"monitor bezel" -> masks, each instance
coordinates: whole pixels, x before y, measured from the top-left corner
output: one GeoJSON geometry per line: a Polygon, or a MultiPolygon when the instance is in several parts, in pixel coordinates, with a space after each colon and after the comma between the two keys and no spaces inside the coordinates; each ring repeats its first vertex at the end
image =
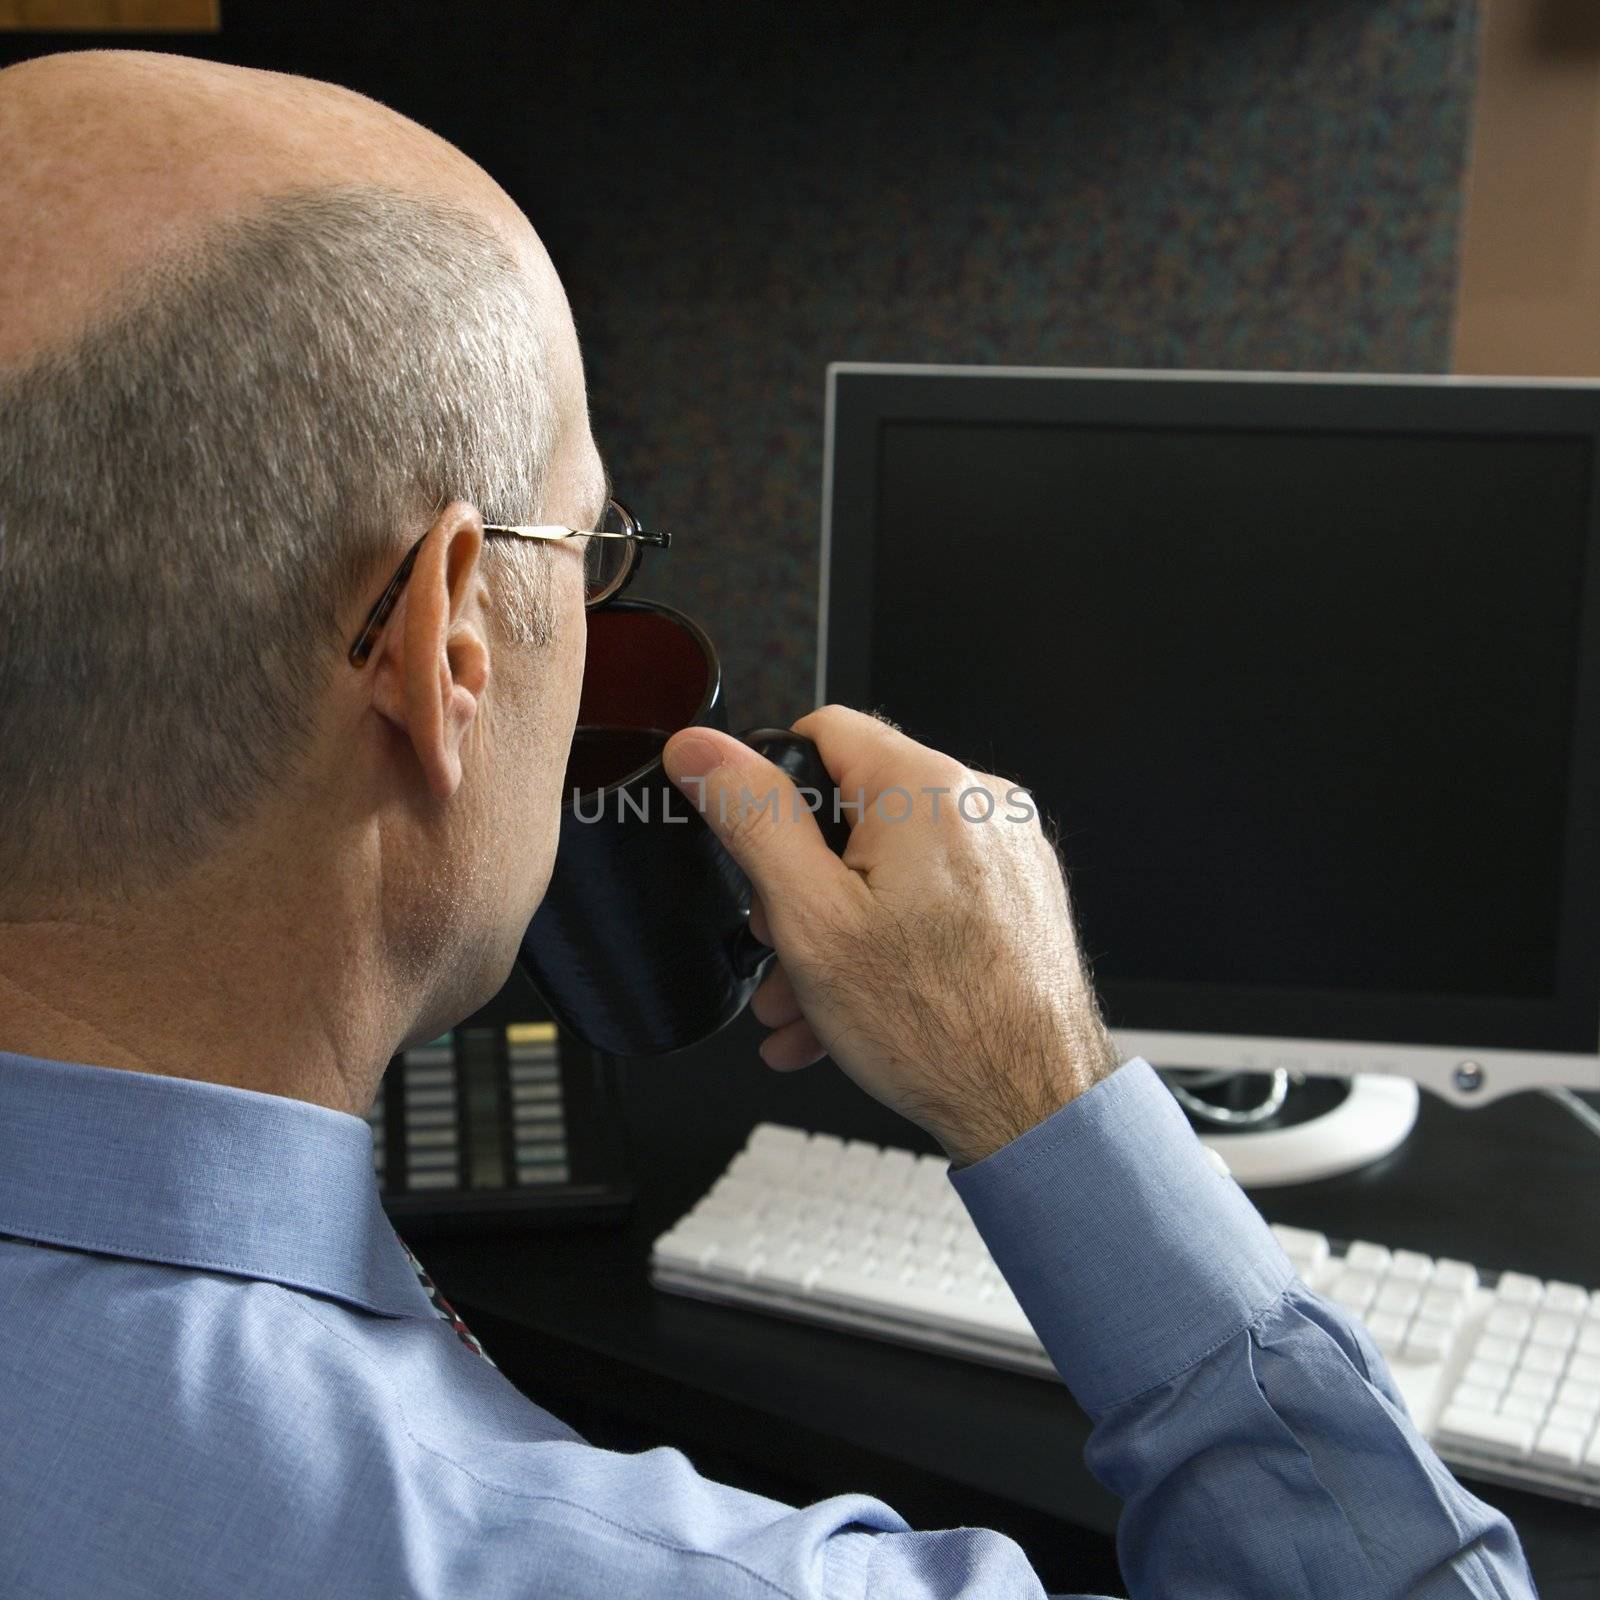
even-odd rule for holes
{"type": "Polygon", "coordinates": [[[1399,1072],[1461,1099],[1484,1098],[1532,1083],[1558,1082],[1600,1087],[1600,558],[1600,421],[1600,383],[1560,379],[837,363],[828,368],[816,700],[872,705],[870,667],[879,430],[885,422],[928,421],[1300,431],[1552,435],[1583,438],[1590,450],[1589,559],[1585,567],[1556,996],[1548,1001],[1493,998],[1354,996],[1329,990],[1227,991],[1172,984],[1101,984],[1114,1009],[1146,1020],[1116,1027],[1120,1044],[1163,1065],[1263,1067],[1282,1064],[1310,1073],[1399,1072]]]}

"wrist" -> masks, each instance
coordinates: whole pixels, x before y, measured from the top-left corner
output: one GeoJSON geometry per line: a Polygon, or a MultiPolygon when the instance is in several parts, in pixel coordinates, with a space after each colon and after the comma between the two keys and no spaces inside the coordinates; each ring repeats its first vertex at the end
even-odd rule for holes
{"type": "Polygon", "coordinates": [[[1075,1030],[1078,1036],[1058,1051],[1051,1063],[1051,1070],[1029,1075],[1020,1083],[1014,1076],[996,1078],[997,1091],[969,1109],[940,1139],[954,1171],[976,1164],[1032,1129],[1117,1070],[1121,1062],[1109,1033],[1096,1017],[1092,1026],[1075,1030]]]}

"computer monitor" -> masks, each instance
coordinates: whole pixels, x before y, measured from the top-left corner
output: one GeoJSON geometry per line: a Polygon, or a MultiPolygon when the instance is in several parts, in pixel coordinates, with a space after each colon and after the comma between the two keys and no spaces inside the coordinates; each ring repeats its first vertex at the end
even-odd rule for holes
{"type": "Polygon", "coordinates": [[[1380,1076],[1400,1100],[1419,1083],[1466,1105],[1536,1085],[1600,1086],[1600,384],[1526,380],[836,364],[828,380],[818,697],[882,710],[915,737],[1026,785],[1058,828],[1084,947],[1118,1045],[1161,1066],[1380,1076]]]}

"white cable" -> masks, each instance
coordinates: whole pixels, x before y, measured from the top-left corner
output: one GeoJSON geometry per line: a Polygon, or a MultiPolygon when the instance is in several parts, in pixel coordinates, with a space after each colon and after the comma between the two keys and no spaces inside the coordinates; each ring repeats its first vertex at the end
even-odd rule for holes
{"type": "Polygon", "coordinates": [[[1597,1137],[1600,1137],[1600,1113],[1579,1097],[1577,1093],[1566,1087],[1548,1086],[1542,1091],[1564,1106],[1597,1137]]]}
{"type": "MultiPolygon", "coordinates": [[[[1254,1125],[1267,1120],[1281,1109],[1286,1099],[1289,1086],[1289,1075],[1286,1069],[1278,1068],[1272,1072],[1266,1096],[1260,1104],[1244,1110],[1236,1110],[1215,1105],[1198,1097],[1172,1079],[1171,1074],[1162,1074],[1169,1090],[1184,1108],[1203,1120],[1214,1125],[1236,1127],[1254,1125]]],[[[1214,1079],[1216,1075],[1211,1073],[1207,1079],[1214,1079]]]]}

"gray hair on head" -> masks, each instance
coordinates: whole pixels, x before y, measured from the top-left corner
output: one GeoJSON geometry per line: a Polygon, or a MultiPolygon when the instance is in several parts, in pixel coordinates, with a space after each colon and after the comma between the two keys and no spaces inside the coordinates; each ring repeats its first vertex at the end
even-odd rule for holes
{"type": "MultiPolygon", "coordinates": [[[[134,893],[195,863],[255,808],[309,743],[320,693],[345,662],[350,612],[447,502],[468,499],[492,522],[536,522],[557,426],[537,290],[509,248],[472,214],[444,203],[364,187],[286,193],[211,228],[143,269],[83,333],[0,375],[0,903],[134,893]]],[[[550,603],[545,558],[522,543],[482,555],[503,633],[528,644],[549,637],[550,603]]]]}

